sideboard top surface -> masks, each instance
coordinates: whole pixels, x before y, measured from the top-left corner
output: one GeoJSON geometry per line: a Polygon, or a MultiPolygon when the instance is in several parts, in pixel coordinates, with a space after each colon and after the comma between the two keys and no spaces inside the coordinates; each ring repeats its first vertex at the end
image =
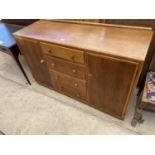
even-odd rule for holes
{"type": "Polygon", "coordinates": [[[84,24],[71,22],[57,21],[40,20],[14,33],[15,38],[16,37],[23,37],[32,39],[36,39],[42,41],[54,43],[62,45],[69,46],[86,50],[99,52],[115,56],[123,57],[128,59],[132,59],[140,61],[144,61],[151,41],[153,33],[150,29],[134,28],[111,26],[104,24],[105,25],[93,24],[84,24]]]}

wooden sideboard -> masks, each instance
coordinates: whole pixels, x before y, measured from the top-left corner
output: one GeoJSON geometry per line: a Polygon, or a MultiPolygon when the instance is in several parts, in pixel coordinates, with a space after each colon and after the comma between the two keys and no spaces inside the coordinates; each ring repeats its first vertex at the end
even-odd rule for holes
{"type": "Polygon", "coordinates": [[[95,108],[121,119],[124,119],[126,113],[134,90],[140,75],[143,65],[153,34],[150,28],[131,27],[91,23],[86,23],[70,21],[46,20],[40,20],[25,28],[13,34],[21,51],[25,57],[34,77],[38,83],[55,90],[61,93],[76,99],[95,108]]]}

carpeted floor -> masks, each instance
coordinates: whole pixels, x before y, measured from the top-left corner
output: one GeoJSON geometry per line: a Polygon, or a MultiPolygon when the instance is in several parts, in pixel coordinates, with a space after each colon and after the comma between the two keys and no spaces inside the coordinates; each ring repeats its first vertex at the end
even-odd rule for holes
{"type": "Polygon", "coordinates": [[[144,116],[145,122],[142,124],[138,124],[135,128],[131,127],[130,123],[133,116],[136,98],[136,94],[133,98],[131,102],[132,102],[125,120],[122,121],[111,116],[101,112],[63,95],[42,86],[36,83],[32,77],[28,67],[24,61],[23,57],[20,58],[29,77],[32,83],[31,87],[27,84],[25,79],[12,58],[10,56],[0,52],[0,115],[0,130],[7,135],[14,134],[92,134],[125,134],[129,135],[144,134],[155,134],[155,114],[148,112],[144,112],[144,116]]]}

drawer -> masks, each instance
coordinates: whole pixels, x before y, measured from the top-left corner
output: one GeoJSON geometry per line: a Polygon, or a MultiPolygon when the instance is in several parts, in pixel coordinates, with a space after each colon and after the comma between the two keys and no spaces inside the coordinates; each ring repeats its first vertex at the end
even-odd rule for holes
{"type": "Polygon", "coordinates": [[[58,59],[54,57],[48,56],[46,56],[47,64],[48,64],[48,68],[62,73],[72,76],[76,78],[83,79],[85,79],[85,66],[80,64],[76,64],[71,62],[65,61],[61,59],[58,59]]]}
{"type": "Polygon", "coordinates": [[[79,80],[63,74],[56,72],[51,70],[50,73],[51,74],[51,78],[54,88],[59,91],[69,96],[71,96],[77,99],[80,99],[84,101],[86,100],[86,82],[83,80],[79,80]]]}
{"type": "Polygon", "coordinates": [[[84,64],[84,52],[79,50],[68,48],[56,45],[44,43],[40,43],[41,47],[43,52],[49,55],[60,58],[65,59],[70,61],[79,63],[84,64]]]}

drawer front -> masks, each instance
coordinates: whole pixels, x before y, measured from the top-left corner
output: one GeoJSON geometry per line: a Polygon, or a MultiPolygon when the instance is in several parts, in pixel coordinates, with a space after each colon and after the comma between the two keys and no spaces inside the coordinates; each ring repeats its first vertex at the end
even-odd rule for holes
{"type": "Polygon", "coordinates": [[[67,76],[65,75],[51,70],[50,72],[53,85],[55,89],[69,96],[71,96],[77,99],[80,99],[85,101],[86,99],[86,82],[82,80],[77,80],[79,79],[72,78],[69,76],[67,76]]]}
{"type": "Polygon", "coordinates": [[[84,64],[84,52],[79,50],[73,49],[68,48],[56,45],[44,43],[40,43],[41,45],[41,49],[42,47],[43,52],[49,55],[60,58],[65,59],[70,61],[79,63],[84,64]]]}
{"type": "Polygon", "coordinates": [[[52,69],[59,72],[72,76],[76,78],[85,79],[85,66],[83,65],[77,64],[62,60],[63,59],[58,59],[50,56],[46,56],[46,58],[49,69],[52,69]]]}

